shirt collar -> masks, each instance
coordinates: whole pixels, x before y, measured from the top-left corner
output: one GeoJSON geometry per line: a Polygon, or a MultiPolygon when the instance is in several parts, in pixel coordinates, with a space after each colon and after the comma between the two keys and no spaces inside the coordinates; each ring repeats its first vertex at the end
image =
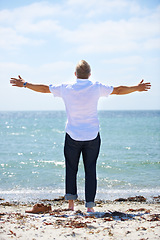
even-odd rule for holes
{"type": "Polygon", "coordinates": [[[77,82],[82,82],[89,81],[89,79],[81,79],[77,78],[77,82]]]}

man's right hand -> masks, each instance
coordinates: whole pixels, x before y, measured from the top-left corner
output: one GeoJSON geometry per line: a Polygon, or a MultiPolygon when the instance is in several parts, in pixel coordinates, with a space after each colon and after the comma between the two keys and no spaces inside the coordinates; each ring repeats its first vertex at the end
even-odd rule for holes
{"type": "Polygon", "coordinates": [[[151,88],[151,84],[149,82],[145,83],[142,83],[145,81],[143,80],[137,85],[138,89],[137,91],[143,92],[141,91],[147,91],[151,88]]]}

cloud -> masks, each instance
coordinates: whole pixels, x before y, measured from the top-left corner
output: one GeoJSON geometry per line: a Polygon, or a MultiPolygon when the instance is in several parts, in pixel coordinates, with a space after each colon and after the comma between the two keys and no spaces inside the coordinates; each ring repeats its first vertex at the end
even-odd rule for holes
{"type": "Polygon", "coordinates": [[[140,56],[127,56],[129,57],[114,58],[106,60],[104,60],[105,63],[116,64],[130,65],[137,64],[135,65],[139,64],[142,64],[144,59],[140,56]]]}
{"type": "Polygon", "coordinates": [[[63,12],[60,6],[47,3],[43,2],[35,3],[30,5],[16,8],[12,10],[4,10],[0,11],[0,25],[2,26],[0,29],[1,36],[0,43],[0,48],[9,48],[9,49],[21,46],[22,45],[40,45],[45,43],[45,37],[41,38],[36,36],[37,33],[51,33],[59,31],[61,28],[59,25],[57,20],[51,19],[58,16],[58,14],[63,12]]]}
{"type": "Polygon", "coordinates": [[[78,52],[92,53],[115,52],[119,52],[126,51],[124,52],[139,50],[143,50],[160,49],[160,45],[158,43],[159,38],[160,34],[159,21],[159,7],[155,12],[147,16],[143,17],[137,17],[131,18],[127,20],[112,20],[103,21],[96,23],[94,22],[82,24],[75,30],[70,30],[66,29],[61,33],[63,38],[67,41],[75,45],[78,52]]]}
{"type": "Polygon", "coordinates": [[[57,21],[49,20],[41,20],[35,23],[33,23],[31,22],[25,21],[19,24],[16,28],[17,31],[23,33],[35,33],[33,34],[40,33],[51,33],[59,31],[61,28],[57,23],[57,21]]]}
{"type": "Polygon", "coordinates": [[[6,79],[8,79],[8,82],[7,83],[9,83],[9,78],[11,77],[15,77],[19,75],[17,74],[21,74],[23,72],[28,73],[26,72],[31,72],[32,70],[32,69],[29,65],[25,64],[20,64],[13,62],[0,62],[0,70],[1,68],[0,75],[0,80],[1,86],[6,84],[6,79]]]}
{"type": "Polygon", "coordinates": [[[75,67],[73,63],[68,61],[57,61],[59,62],[54,62],[46,64],[43,64],[41,67],[42,70],[46,72],[47,70],[47,72],[49,71],[54,72],[54,71],[58,72],[63,70],[64,71],[65,71],[71,68],[73,69],[73,67],[75,67]]]}
{"type": "Polygon", "coordinates": [[[81,0],[68,0],[67,2],[70,6],[78,8],[83,7],[85,9],[94,9],[92,8],[97,9],[102,11],[100,12],[104,11],[109,12],[107,11],[112,11],[114,9],[119,9],[119,8],[121,9],[127,6],[128,4],[129,3],[125,0],[111,0],[113,1],[107,0],[98,0],[100,1],[94,0],[87,0],[89,1],[81,0]]]}
{"type": "Polygon", "coordinates": [[[160,49],[160,37],[156,38],[151,39],[153,38],[146,40],[146,42],[145,42],[143,47],[145,48],[143,49],[149,50],[160,49]]]}
{"type": "Polygon", "coordinates": [[[34,46],[41,45],[45,42],[44,41],[43,39],[35,39],[24,36],[16,32],[14,29],[10,28],[2,28],[4,27],[0,28],[0,34],[2,37],[0,39],[0,46],[1,48],[9,50],[12,49],[19,47],[23,45],[30,45],[34,46]]]}
{"type": "Polygon", "coordinates": [[[128,14],[132,15],[136,15],[134,14],[141,16],[149,12],[147,8],[142,8],[136,1],[120,0],[111,0],[113,1],[107,0],[98,0],[100,1],[94,0],[87,0],[89,1],[81,0],[68,0],[68,2],[67,2],[70,7],[75,9],[77,10],[77,14],[81,13],[82,8],[84,13],[85,10],[86,12],[86,16],[89,18],[94,18],[98,16],[100,17],[101,16],[104,14],[106,14],[105,18],[115,15],[115,17],[119,17],[119,14],[124,13],[123,18],[128,17],[128,14]]]}
{"type": "Polygon", "coordinates": [[[0,48],[18,48],[23,45],[42,45],[47,43],[53,35],[58,39],[62,40],[64,44],[67,43],[72,44],[73,46],[71,51],[84,54],[102,53],[125,52],[143,50],[160,49],[159,43],[160,31],[159,27],[160,5],[150,11],[146,8],[142,9],[138,3],[124,0],[115,0],[111,1],[107,0],[91,0],[87,1],[83,0],[79,1],[68,0],[67,2],[59,4],[55,4],[47,2],[39,2],[10,10],[4,10],[0,11],[0,23],[2,26],[0,30],[1,35],[0,44],[0,48]],[[96,14],[99,14],[103,13],[107,16],[99,21],[97,21],[96,14]],[[118,16],[113,20],[107,19],[108,13],[116,15],[118,16]],[[132,13],[130,17],[127,18],[123,16],[128,15],[127,10],[132,13]],[[65,20],[72,21],[67,25],[65,20]],[[80,18],[76,18],[76,14],[82,17],[80,18]],[[75,27],[73,19],[77,21],[75,27]],[[87,21],[88,17],[90,17],[91,21],[87,21]],[[83,6],[84,11],[81,10],[83,6]]]}
{"type": "Polygon", "coordinates": [[[32,22],[39,18],[53,17],[60,15],[58,14],[62,14],[62,10],[63,11],[60,5],[52,4],[51,4],[47,2],[39,2],[35,3],[21,7],[19,7],[9,10],[7,9],[0,11],[0,23],[11,24],[14,26],[14,25],[19,23],[19,21],[28,21],[32,22]]]}

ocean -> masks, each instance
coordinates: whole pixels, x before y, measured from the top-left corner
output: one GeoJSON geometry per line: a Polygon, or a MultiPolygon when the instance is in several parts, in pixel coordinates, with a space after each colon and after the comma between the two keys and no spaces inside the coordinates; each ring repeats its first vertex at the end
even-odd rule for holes
{"type": "MultiPolygon", "coordinates": [[[[65,166],[63,152],[63,148],[65,132],[66,115],[64,111],[18,111],[0,112],[0,198],[9,201],[23,201],[21,202],[36,201],[39,199],[52,199],[60,196],[64,196],[65,192],[64,188],[65,184],[65,166]]],[[[113,200],[117,198],[141,195],[148,198],[155,196],[160,195],[160,111],[98,111],[100,126],[100,133],[102,142],[101,149],[97,165],[97,175],[98,185],[96,199],[107,200],[113,200]]],[[[84,199],[84,171],[82,157],[80,160],[77,179],[78,183],[78,193],[79,199],[84,199]]]]}

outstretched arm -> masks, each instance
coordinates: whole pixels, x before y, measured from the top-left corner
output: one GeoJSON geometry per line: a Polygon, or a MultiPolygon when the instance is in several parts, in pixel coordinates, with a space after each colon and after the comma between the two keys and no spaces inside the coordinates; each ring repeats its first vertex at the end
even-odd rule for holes
{"type": "Polygon", "coordinates": [[[46,93],[51,93],[49,89],[49,86],[41,84],[34,84],[30,83],[26,82],[28,83],[25,82],[25,80],[21,78],[20,74],[18,77],[19,78],[11,78],[10,82],[12,85],[13,86],[20,87],[24,87],[24,83],[25,83],[27,84],[25,86],[25,87],[37,92],[46,93]]]}
{"type": "Polygon", "coordinates": [[[134,86],[124,86],[114,87],[114,89],[112,93],[112,94],[121,95],[127,94],[137,91],[141,92],[146,91],[147,91],[151,88],[151,84],[149,83],[143,83],[144,81],[143,79],[138,85],[134,86]]]}

